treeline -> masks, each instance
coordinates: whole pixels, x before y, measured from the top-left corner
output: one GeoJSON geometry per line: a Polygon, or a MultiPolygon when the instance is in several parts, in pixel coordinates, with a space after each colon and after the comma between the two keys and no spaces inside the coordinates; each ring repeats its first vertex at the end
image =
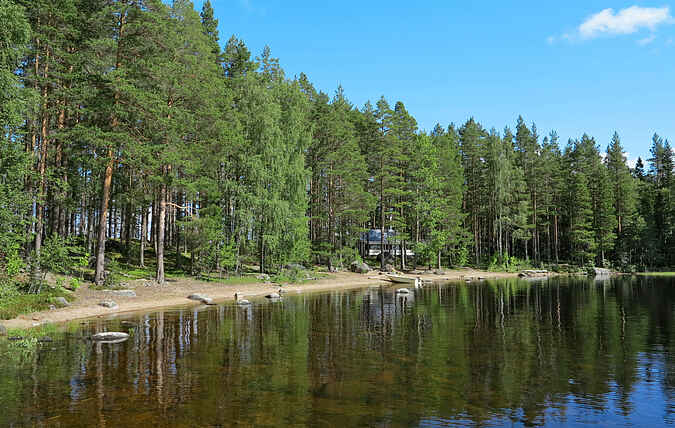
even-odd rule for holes
{"type": "Polygon", "coordinates": [[[267,48],[255,59],[242,41],[233,36],[222,47],[210,1],[199,14],[188,0],[175,0],[170,7],[157,0],[0,0],[0,127],[0,266],[39,260],[44,245],[72,237],[96,258],[96,283],[104,282],[107,239],[118,239],[127,257],[144,267],[146,250],[155,254],[157,281],[164,282],[166,253],[190,254],[192,271],[239,270],[244,260],[256,259],[262,271],[275,270],[291,261],[343,265],[358,257],[356,248],[361,232],[370,228],[395,229],[403,250],[412,248],[417,256],[397,263],[509,266],[517,258],[542,263],[596,264],[641,269],[675,264],[673,154],[668,141],[654,135],[648,167],[640,160],[633,171],[628,167],[618,135],[614,135],[605,153],[593,138],[585,135],[561,148],[555,131],[541,139],[536,128],[519,118],[514,130],[488,131],[475,120],[423,133],[400,101],[392,108],[385,98],[356,109],[338,88],[333,97],[315,89],[304,74],[289,79],[267,48]]]}

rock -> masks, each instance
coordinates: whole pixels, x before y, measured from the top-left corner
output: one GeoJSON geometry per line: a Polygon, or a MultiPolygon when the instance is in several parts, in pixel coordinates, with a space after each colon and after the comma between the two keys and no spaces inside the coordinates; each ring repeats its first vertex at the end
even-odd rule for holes
{"type": "Polygon", "coordinates": [[[264,273],[256,276],[257,279],[260,280],[267,282],[270,281],[270,276],[268,274],[264,274],[264,273]]]}
{"type": "Polygon", "coordinates": [[[395,272],[395,270],[394,266],[390,264],[386,264],[384,268],[384,271],[389,273],[394,272],[395,272]]]}
{"type": "Polygon", "coordinates": [[[544,270],[524,270],[519,273],[519,277],[524,278],[548,277],[548,271],[544,270]]]}
{"type": "Polygon", "coordinates": [[[196,293],[198,294],[192,294],[188,296],[188,299],[201,302],[202,303],[208,305],[214,305],[213,301],[210,297],[200,294],[196,293]]]}
{"type": "Polygon", "coordinates": [[[127,297],[137,297],[137,296],[134,290],[114,290],[110,292],[120,296],[127,297]]]}
{"type": "Polygon", "coordinates": [[[284,268],[290,270],[306,270],[306,269],[303,265],[296,263],[289,263],[285,265],[284,268]]]}
{"type": "Polygon", "coordinates": [[[111,300],[107,300],[100,302],[99,305],[100,306],[111,309],[115,309],[118,308],[118,304],[115,302],[111,300]]]}
{"type": "Polygon", "coordinates": [[[396,292],[398,294],[410,294],[410,290],[406,288],[399,288],[401,289],[397,289],[396,292]]]}
{"type": "Polygon", "coordinates": [[[363,274],[367,274],[371,270],[369,266],[366,263],[362,262],[355,261],[350,264],[350,270],[353,272],[363,274]]]}
{"type": "Polygon", "coordinates": [[[433,274],[438,275],[445,275],[445,271],[437,269],[433,271],[433,274]]]}
{"type": "Polygon", "coordinates": [[[9,337],[8,340],[13,341],[18,341],[23,340],[23,337],[19,336],[11,336],[13,337],[9,337]]]}
{"type": "Polygon", "coordinates": [[[52,338],[48,336],[44,336],[44,337],[37,339],[37,342],[44,343],[48,343],[53,342],[53,340],[52,338]]]}
{"type": "Polygon", "coordinates": [[[54,305],[49,305],[49,310],[55,310],[58,308],[54,305]]]}
{"type": "Polygon", "coordinates": [[[245,299],[240,299],[242,300],[237,300],[237,305],[242,306],[247,306],[251,305],[251,302],[249,300],[245,299]]]}
{"type": "Polygon", "coordinates": [[[594,268],[594,273],[596,277],[599,276],[609,276],[611,275],[611,271],[609,269],[601,268],[594,268]]]}
{"type": "Polygon", "coordinates": [[[278,293],[274,292],[265,296],[266,298],[271,299],[280,299],[281,296],[278,293]]]}
{"type": "Polygon", "coordinates": [[[5,336],[7,335],[7,331],[6,327],[4,327],[1,323],[0,325],[0,336],[5,336]]]}
{"type": "Polygon", "coordinates": [[[129,336],[127,333],[119,332],[101,332],[103,333],[98,333],[91,336],[91,339],[95,341],[113,341],[122,339],[125,340],[129,338],[129,336]]]}
{"type": "Polygon", "coordinates": [[[65,307],[70,306],[70,303],[63,297],[56,297],[54,300],[55,303],[61,307],[65,307]]]}

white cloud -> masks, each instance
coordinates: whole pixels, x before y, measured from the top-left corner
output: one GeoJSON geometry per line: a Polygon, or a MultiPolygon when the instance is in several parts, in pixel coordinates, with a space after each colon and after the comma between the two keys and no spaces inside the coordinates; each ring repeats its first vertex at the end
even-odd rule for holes
{"type": "Polygon", "coordinates": [[[653,42],[656,38],[657,37],[653,34],[649,36],[638,40],[637,43],[637,44],[641,46],[645,46],[653,42]]]}
{"type": "Polygon", "coordinates": [[[611,35],[621,35],[634,33],[644,28],[654,31],[659,25],[671,22],[670,7],[654,8],[645,8],[637,6],[632,6],[621,10],[617,13],[611,8],[605,9],[587,18],[578,28],[579,36],[584,39],[589,39],[597,37],[604,34],[611,35]]]}
{"type": "Polygon", "coordinates": [[[635,166],[637,162],[637,157],[633,158],[631,157],[629,152],[624,152],[624,156],[626,157],[626,161],[627,165],[631,168],[635,168],[635,166]]]}

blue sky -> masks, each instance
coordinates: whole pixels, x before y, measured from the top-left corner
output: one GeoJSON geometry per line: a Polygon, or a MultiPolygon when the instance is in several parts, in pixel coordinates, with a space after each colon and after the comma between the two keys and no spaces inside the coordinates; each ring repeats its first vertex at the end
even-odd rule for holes
{"type": "MultiPolygon", "coordinates": [[[[535,122],[542,136],[555,128],[563,143],[586,132],[594,137],[604,149],[616,129],[631,159],[648,157],[651,136],[656,132],[667,138],[675,138],[675,72],[675,27],[670,4],[657,2],[614,2],[590,0],[565,2],[513,1],[360,1],[345,0],[340,2],[260,0],[211,0],[217,15],[222,44],[233,34],[244,41],[256,56],[268,44],[289,77],[304,71],[319,90],[332,94],[341,83],[349,99],[358,106],[384,95],[390,102],[403,101],[422,129],[430,129],[438,122],[445,126],[451,122],[460,123],[473,116],[487,128],[495,127],[500,131],[507,125],[513,126],[520,113],[528,123],[535,122]]],[[[196,0],[194,5],[200,10],[203,0],[196,0]]]]}

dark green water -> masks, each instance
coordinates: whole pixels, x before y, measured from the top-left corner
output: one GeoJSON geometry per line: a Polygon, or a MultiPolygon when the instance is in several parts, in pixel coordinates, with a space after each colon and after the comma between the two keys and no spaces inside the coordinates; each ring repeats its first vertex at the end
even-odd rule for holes
{"type": "Polygon", "coordinates": [[[516,280],[427,286],[408,297],[397,297],[390,288],[291,296],[278,303],[259,302],[247,309],[228,304],[216,307],[185,308],[75,325],[53,336],[54,342],[24,347],[0,340],[0,426],[107,426],[111,427],[194,426],[382,426],[586,426],[658,426],[675,422],[675,280],[659,278],[626,279],[601,282],[566,279],[530,283],[516,280]],[[103,330],[132,332],[132,339],[120,344],[94,344],[81,337],[103,330]]]}

